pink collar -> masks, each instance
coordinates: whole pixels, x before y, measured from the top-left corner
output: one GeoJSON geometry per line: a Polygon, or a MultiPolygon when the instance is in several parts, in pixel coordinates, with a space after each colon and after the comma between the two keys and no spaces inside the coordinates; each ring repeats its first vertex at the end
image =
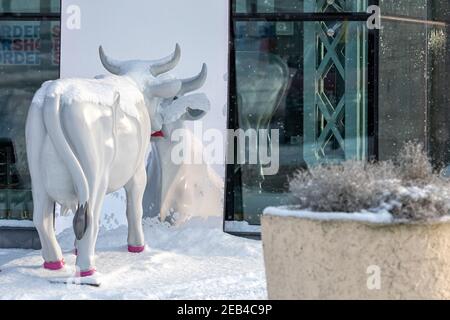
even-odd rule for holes
{"type": "Polygon", "coordinates": [[[157,131],[153,133],[152,132],[151,137],[164,137],[164,133],[161,131],[157,131]]]}

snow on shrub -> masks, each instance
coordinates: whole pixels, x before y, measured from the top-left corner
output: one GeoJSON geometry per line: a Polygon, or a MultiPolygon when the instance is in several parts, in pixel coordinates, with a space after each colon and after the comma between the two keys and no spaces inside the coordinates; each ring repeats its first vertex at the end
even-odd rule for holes
{"type": "Polygon", "coordinates": [[[290,190],[296,205],[302,209],[306,209],[317,212],[358,212],[365,211],[378,212],[382,210],[388,210],[397,219],[416,220],[431,220],[450,214],[450,180],[442,178],[434,171],[428,157],[421,144],[407,142],[395,160],[391,161],[370,162],[356,161],[348,161],[338,164],[325,164],[298,171],[290,181],[290,190]]]}

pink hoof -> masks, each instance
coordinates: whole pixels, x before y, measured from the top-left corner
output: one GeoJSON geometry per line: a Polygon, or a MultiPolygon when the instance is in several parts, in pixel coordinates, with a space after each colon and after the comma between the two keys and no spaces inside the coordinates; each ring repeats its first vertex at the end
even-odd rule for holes
{"type": "Polygon", "coordinates": [[[132,253],[140,253],[144,251],[145,247],[146,246],[130,246],[129,244],[128,249],[128,251],[132,253]]]}
{"type": "Polygon", "coordinates": [[[94,275],[94,274],[96,271],[96,269],[95,268],[85,271],[77,272],[76,275],[78,277],[86,277],[94,275]]]}
{"type": "Polygon", "coordinates": [[[62,260],[54,262],[44,262],[43,267],[46,269],[54,271],[59,270],[63,268],[65,264],[64,259],[62,259],[62,260]]]}

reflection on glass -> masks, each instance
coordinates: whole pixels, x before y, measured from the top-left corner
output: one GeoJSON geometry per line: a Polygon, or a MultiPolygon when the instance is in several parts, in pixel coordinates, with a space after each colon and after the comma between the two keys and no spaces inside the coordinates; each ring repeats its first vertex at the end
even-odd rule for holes
{"type": "Polygon", "coordinates": [[[312,166],[321,163],[327,163],[351,159],[364,160],[368,158],[367,123],[367,41],[367,28],[363,22],[333,21],[304,23],[304,40],[307,45],[304,48],[304,158],[308,165],[312,166]]]}
{"type": "MultiPolygon", "coordinates": [[[[235,23],[236,107],[237,119],[235,126],[241,129],[279,129],[280,169],[277,175],[263,175],[260,164],[235,165],[236,178],[234,182],[235,197],[234,202],[235,220],[244,220],[252,224],[259,224],[259,215],[266,206],[284,204],[289,200],[286,196],[288,177],[300,167],[350,158],[365,159],[367,155],[367,34],[364,22],[340,22],[336,21],[320,22],[245,22],[235,23]]],[[[247,142],[247,150],[253,146],[250,138],[247,142]]]]}
{"type": "MultiPolygon", "coordinates": [[[[250,137],[246,146],[246,154],[258,150],[258,143],[265,143],[269,142],[271,138],[269,134],[262,136],[259,134],[262,130],[270,128],[270,123],[281,102],[285,97],[286,90],[289,82],[289,69],[285,61],[275,55],[268,53],[253,51],[238,51],[236,54],[236,73],[238,105],[238,118],[239,128],[244,130],[255,129],[256,131],[254,137],[250,137]]],[[[241,166],[241,175],[243,192],[248,193],[254,192],[253,188],[256,188],[256,192],[264,196],[265,194],[260,193],[264,179],[263,167],[259,162],[241,166]]],[[[254,200],[250,197],[242,197],[243,207],[251,207],[254,200]]]]}
{"type": "Polygon", "coordinates": [[[32,219],[32,207],[31,184],[27,163],[25,141],[25,125],[28,109],[34,93],[45,80],[58,78],[59,72],[59,52],[60,30],[59,22],[43,21],[4,21],[0,22],[0,219],[32,219]]]}

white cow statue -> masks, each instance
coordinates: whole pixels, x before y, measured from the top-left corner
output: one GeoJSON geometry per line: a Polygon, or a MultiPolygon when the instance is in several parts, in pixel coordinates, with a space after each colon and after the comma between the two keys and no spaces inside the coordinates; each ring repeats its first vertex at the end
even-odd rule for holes
{"type": "MultiPolygon", "coordinates": [[[[64,260],[54,232],[53,206],[55,202],[60,204],[63,211],[72,210],[75,214],[73,225],[76,238],[77,261],[77,276],[86,277],[95,274],[95,246],[98,233],[101,209],[105,195],[124,187],[127,195],[128,247],[129,252],[142,252],[144,248],[144,237],[142,227],[142,201],[146,183],[145,158],[148,150],[151,132],[160,131],[170,112],[171,105],[166,105],[164,111],[160,107],[161,102],[175,97],[191,85],[190,80],[160,79],[161,75],[173,69],[180,59],[180,49],[178,45],[170,56],[159,60],[147,61],[138,60],[120,61],[109,58],[100,46],[99,51],[102,64],[113,75],[97,77],[93,79],[63,79],[45,82],[36,93],[29,110],[26,126],[26,137],[27,153],[31,177],[34,205],[33,220],[39,234],[45,269],[58,270],[64,266],[64,260]]],[[[184,117],[182,113],[175,116],[184,117]]]]}

